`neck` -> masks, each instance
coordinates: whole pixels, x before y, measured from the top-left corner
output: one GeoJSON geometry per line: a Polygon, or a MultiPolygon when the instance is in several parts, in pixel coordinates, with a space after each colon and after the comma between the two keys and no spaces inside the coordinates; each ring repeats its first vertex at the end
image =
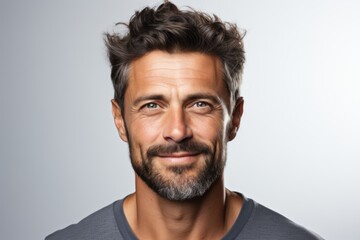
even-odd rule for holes
{"type": "Polygon", "coordinates": [[[125,199],[124,206],[125,215],[132,229],[139,239],[221,239],[231,227],[235,221],[240,211],[242,203],[242,199],[238,196],[225,189],[223,178],[218,179],[209,190],[201,197],[193,200],[183,201],[171,201],[161,197],[150,189],[137,175],[136,178],[136,192],[125,199]]]}

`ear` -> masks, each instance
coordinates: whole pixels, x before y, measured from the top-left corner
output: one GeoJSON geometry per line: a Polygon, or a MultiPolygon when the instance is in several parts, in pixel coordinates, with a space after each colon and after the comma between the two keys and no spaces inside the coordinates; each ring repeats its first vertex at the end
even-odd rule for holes
{"type": "Polygon", "coordinates": [[[240,125],[241,118],[243,113],[243,109],[244,101],[242,97],[239,97],[236,102],[233,110],[232,113],[230,127],[228,133],[228,141],[230,141],[234,139],[236,135],[240,125]]]}
{"type": "Polygon", "coordinates": [[[111,100],[112,106],[112,113],[114,118],[114,122],[117,129],[120,137],[123,141],[128,142],[128,140],[126,130],[125,123],[124,119],[122,115],[121,109],[115,99],[113,99],[111,100]]]}

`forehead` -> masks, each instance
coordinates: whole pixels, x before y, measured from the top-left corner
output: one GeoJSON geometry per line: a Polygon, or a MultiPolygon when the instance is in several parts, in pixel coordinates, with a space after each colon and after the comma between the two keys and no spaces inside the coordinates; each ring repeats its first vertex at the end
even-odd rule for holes
{"type": "Polygon", "coordinates": [[[222,63],[217,57],[195,52],[185,52],[169,53],[157,50],[151,52],[132,62],[129,71],[129,85],[132,83],[143,85],[147,82],[155,84],[156,83],[167,83],[180,86],[180,85],[188,83],[188,81],[195,85],[200,83],[204,83],[214,85],[222,85],[222,63]]]}

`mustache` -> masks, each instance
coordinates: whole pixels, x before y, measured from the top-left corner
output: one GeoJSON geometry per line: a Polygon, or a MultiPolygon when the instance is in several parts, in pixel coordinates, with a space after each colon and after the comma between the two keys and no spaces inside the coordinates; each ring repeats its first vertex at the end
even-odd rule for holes
{"type": "Polygon", "coordinates": [[[189,152],[198,154],[202,153],[207,155],[212,154],[212,152],[211,148],[207,145],[206,144],[194,141],[184,141],[186,142],[167,144],[160,144],[151,146],[146,152],[147,159],[151,160],[153,157],[161,155],[170,154],[178,152],[189,152]]]}

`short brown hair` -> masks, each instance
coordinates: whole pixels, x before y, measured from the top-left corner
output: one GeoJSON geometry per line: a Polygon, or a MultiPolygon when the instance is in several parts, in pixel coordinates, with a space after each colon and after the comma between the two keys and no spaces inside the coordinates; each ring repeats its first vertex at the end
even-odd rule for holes
{"type": "Polygon", "coordinates": [[[205,13],[193,10],[189,11],[181,11],[172,2],[165,2],[157,8],[151,8],[147,7],[140,11],[136,11],[134,15],[130,18],[129,24],[121,23],[128,27],[128,32],[122,35],[117,33],[109,34],[105,33],[105,41],[108,51],[108,55],[111,65],[111,77],[115,92],[114,97],[119,104],[122,112],[124,108],[124,97],[128,82],[128,69],[132,61],[154,50],[162,50],[170,53],[177,52],[198,52],[215,56],[221,60],[223,65],[224,80],[232,98],[236,100],[239,96],[239,90],[243,68],[245,60],[243,41],[242,41],[244,34],[240,33],[235,24],[221,21],[216,15],[211,16],[205,13]]]}

